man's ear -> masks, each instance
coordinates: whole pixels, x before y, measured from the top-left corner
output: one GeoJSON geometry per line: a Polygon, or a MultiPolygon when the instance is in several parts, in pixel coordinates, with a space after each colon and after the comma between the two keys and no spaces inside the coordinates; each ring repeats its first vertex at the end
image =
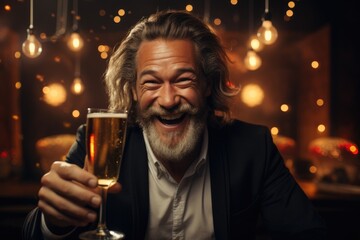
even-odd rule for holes
{"type": "Polygon", "coordinates": [[[136,91],[133,87],[132,90],[133,100],[136,101],[138,100],[137,96],[136,91]]]}

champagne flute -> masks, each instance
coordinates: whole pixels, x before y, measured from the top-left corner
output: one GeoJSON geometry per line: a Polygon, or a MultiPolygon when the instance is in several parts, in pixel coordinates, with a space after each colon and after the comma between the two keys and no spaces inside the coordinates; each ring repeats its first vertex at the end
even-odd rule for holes
{"type": "Polygon", "coordinates": [[[125,235],[121,232],[112,231],[107,228],[106,221],[106,209],[107,191],[110,186],[116,183],[119,175],[126,135],[127,117],[127,111],[123,110],[98,109],[94,108],[88,108],[86,134],[86,144],[88,159],[88,170],[98,178],[98,185],[101,189],[102,201],[100,208],[98,224],[95,230],[84,232],[79,235],[80,239],[108,240],[113,239],[124,239],[125,235]]]}

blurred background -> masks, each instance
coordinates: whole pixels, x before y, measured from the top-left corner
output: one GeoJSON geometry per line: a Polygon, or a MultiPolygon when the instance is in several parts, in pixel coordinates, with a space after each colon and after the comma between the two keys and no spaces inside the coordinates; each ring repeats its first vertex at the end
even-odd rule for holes
{"type": "Polygon", "coordinates": [[[6,227],[14,239],[27,211],[35,206],[39,180],[54,160],[62,160],[73,141],[76,130],[85,120],[87,107],[107,107],[108,103],[102,80],[109,56],[130,28],[142,17],[162,9],[181,9],[194,13],[207,22],[220,38],[231,60],[229,85],[241,86],[241,91],[231,104],[233,116],[240,119],[268,126],[272,133],[276,144],[284,157],[285,163],[331,226],[333,239],[360,239],[360,235],[355,225],[360,209],[360,182],[359,165],[360,83],[356,31],[359,24],[355,1],[296,0],[292,1],[278,0],[200,0],[137,0],[131,1],[109,0],[2,0],[0,4],[0,182],[4,190],[0,197],[1,226],[6,227]],[[270,22],[275,29],[270,29],[270,35],[265,35],[261,28],[270,22]],[[254,35],[256,41],[250,46],[249,41],[254,35]],[[9,226],[9,218],[16,223],[9,226]]]}

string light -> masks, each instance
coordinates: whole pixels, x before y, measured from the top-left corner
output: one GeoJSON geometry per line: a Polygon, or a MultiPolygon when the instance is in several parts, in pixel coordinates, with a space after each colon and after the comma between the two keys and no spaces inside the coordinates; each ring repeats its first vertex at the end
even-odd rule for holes
{"type": "Polygon", "coordinates": [[[260,41],[266,45],[270,45],[274,43],[277,39],[278,35],[278,33],[276,29],[273,25],[271,21],[271,14],[269,10],[269,0],[265,0],[265,12],[262,19],[262,26],[258,29],[257,34],[258,37],[260,41]]]}
{"type": "MultiPolygon", "coordinates": [[[[244,60],[244,63],[247,69],[252,71],[256,70],[261,66],[262,62],[261,58],[258,55],[254,50],[254,49],[251,44],[253,43],[255,48],[258,49],[259,49],[260,45],[258,45],[254,44],[257,38],[256,36],[255,39],[249,40],[249,49],[244,60]]],[[[250,39],[252,38],[253,24],[253,0],[251,0],[249,6],[249,33],[250,39]]],[[[260,44],[259,40],[258,41],[260,44]]]]}
{"type": "Polygon", "coordinates": [[[75,0],[73,2],[73,8],[74,10],[73,15],[74,13],[73,21],[73,25],[72,29],[73,31],[70,36],[67,43],[68,43],[68,45],[69,49],[75,52],[77,52],[81,50],[83,48],[84,42],[81,36],[78,32],[79,31],[78,24],[78,20],[77,22],[78,16],[78,2],[79,1],[75,0]]]}
{"type": "Polygon", "coordinates": [[[73,81],[71,85],[71,92],[76,95],[80,95],[84,90],[84,85],[80,76],[80,59],[78,55],[76,56],[75,69],[75,74],[73,81]]]}
{"type": "Polygon", "coordinates": [[[27,39],[23,42],[22,46],[22,50],[24,54],[24,55],[30,58],[35,58],[39,56],[41,54],[42,50],[42,46],[40,42],[37,39],[34,34],[33,15],[33,0],[30,0],[30,22],[29,27],[27,30],[27,39]]]}
{"type": "Polygon", "coordinates": [[[252,70],[252,71],[256,70],[261,66],[262,62],[261,58],[260,58],[254,50],[250,49],[247,52],[246,56],[244,60],[244,63],[248,70],[252,70]]]}

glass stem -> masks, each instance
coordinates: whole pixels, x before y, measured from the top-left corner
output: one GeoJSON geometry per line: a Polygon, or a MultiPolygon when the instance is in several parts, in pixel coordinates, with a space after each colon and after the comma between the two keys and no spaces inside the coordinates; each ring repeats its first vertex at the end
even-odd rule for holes
{"type": "Polygon", "coordinates": [[[101,191],[101,195],[102,199],[99,211],[99,217],[97,229],[99,235],[106,235],[107,230],[106,221],[106,211],[107,193],[108,187],[100,187],[101,191]]]}

